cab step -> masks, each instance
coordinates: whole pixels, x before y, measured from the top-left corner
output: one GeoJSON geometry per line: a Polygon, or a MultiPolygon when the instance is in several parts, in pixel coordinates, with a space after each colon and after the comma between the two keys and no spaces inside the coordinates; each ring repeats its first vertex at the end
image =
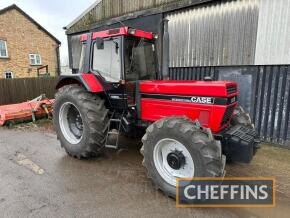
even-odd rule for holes
{"type": "Polygon", "coordinates": [[[123,115],[122,114],[121,119],[114,119],[114,113],[113,113],[110,120],[109,119],[108,129],[108,133],[107,131],[105,146],[106,148],[115,149],[117,150],[119,147],[119,139],[121,128],[121,124],[123,115]],[[116,140],[114,140],[115,144],[108,144],[110,140],[110,136],[116,136],[116,140]],[[112,129],[113,123],[115,128],[116,129],[112,129]],[[114,130],[116,131],[113,131],[114,130]]]}

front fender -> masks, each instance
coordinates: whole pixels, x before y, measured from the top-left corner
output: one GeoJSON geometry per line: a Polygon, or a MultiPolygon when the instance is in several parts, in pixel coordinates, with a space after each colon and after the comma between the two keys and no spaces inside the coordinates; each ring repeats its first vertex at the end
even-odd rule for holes
{"type": "Polygon", "coordinates": [[[90,92],[95,93],[103,92],[104,90],[103,86],[102,85],[99,81],[94,74],[74,74],[70,75],[64,75],[59,77],[59,80],[56,86],[56,89],[58,89],[66,85],[74,84],[78,84],[83,86],[86,90],[90,92]]]}

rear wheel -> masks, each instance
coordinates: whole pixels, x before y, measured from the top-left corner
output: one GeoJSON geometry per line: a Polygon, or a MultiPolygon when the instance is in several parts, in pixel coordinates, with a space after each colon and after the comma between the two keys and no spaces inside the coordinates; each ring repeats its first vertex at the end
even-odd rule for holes
{"type": "Polygon", "coordinates": [[[185,117],[168,117],[160,120],[149,126],[142,140],[143,144],[141,151],[144,157],[143,165],[146,167],[148,173],[148,177],[152,179],[155,185],[166,194],[174,198],[176,197],[176,179],[179,178],[206,177],[216,177],[223,176],[224,162],[221,152],[221,146],[219,142],[214,140],[210,132],[200,127],[185,117]]]}
{"type": "Polygon", "coordinates": [[[102,152],[104,147],[108,121],[108,110],[105,108],[103,100],[94,94],[88,92],[78,85],[69,85],[61,88],[56,95],[56,98],[54,106],[54,126],[61,144],[69,155],[78,158],[88,158],[97,155],[102,152]]]}

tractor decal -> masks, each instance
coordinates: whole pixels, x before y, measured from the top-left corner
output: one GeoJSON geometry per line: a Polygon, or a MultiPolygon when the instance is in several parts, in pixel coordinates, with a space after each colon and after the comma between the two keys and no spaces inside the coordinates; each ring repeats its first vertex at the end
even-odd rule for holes
{"type": "Polygon", "coordinates": [[[234,103],[237,101],[237,97],[236,96],[227,98],[225,96],[224,98],[220,97],[214,97],[194,96],[189,96],[173,95],[153,94],[146,94],[148,93],[140,95],[143,98],[153,99],[164,100],[168,100],[178,102],[190,103],[201,104],[205,104],[214,105],[212,104],[219,105],[229,105],[234,103]]]}

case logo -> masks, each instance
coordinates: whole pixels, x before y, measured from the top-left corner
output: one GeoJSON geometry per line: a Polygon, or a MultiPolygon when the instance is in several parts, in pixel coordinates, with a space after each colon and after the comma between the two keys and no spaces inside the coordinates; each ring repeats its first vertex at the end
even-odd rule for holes
{"type": "Polygon", "coordinates": [[[192,97],[191,100],[193,103],[208,104],[213,104],[213,99],[209,97],[192,97]]]}
{"type": "Polygon", "coordinates": [[[191,103],[206,104],[214,104],[214,98],[208,97],[197,97],[193,96],[195,97],[189,97],[185,98],[180,97],[180,98],[178,97],[172,98],[172,101],[181,102],[191,103]]]}

